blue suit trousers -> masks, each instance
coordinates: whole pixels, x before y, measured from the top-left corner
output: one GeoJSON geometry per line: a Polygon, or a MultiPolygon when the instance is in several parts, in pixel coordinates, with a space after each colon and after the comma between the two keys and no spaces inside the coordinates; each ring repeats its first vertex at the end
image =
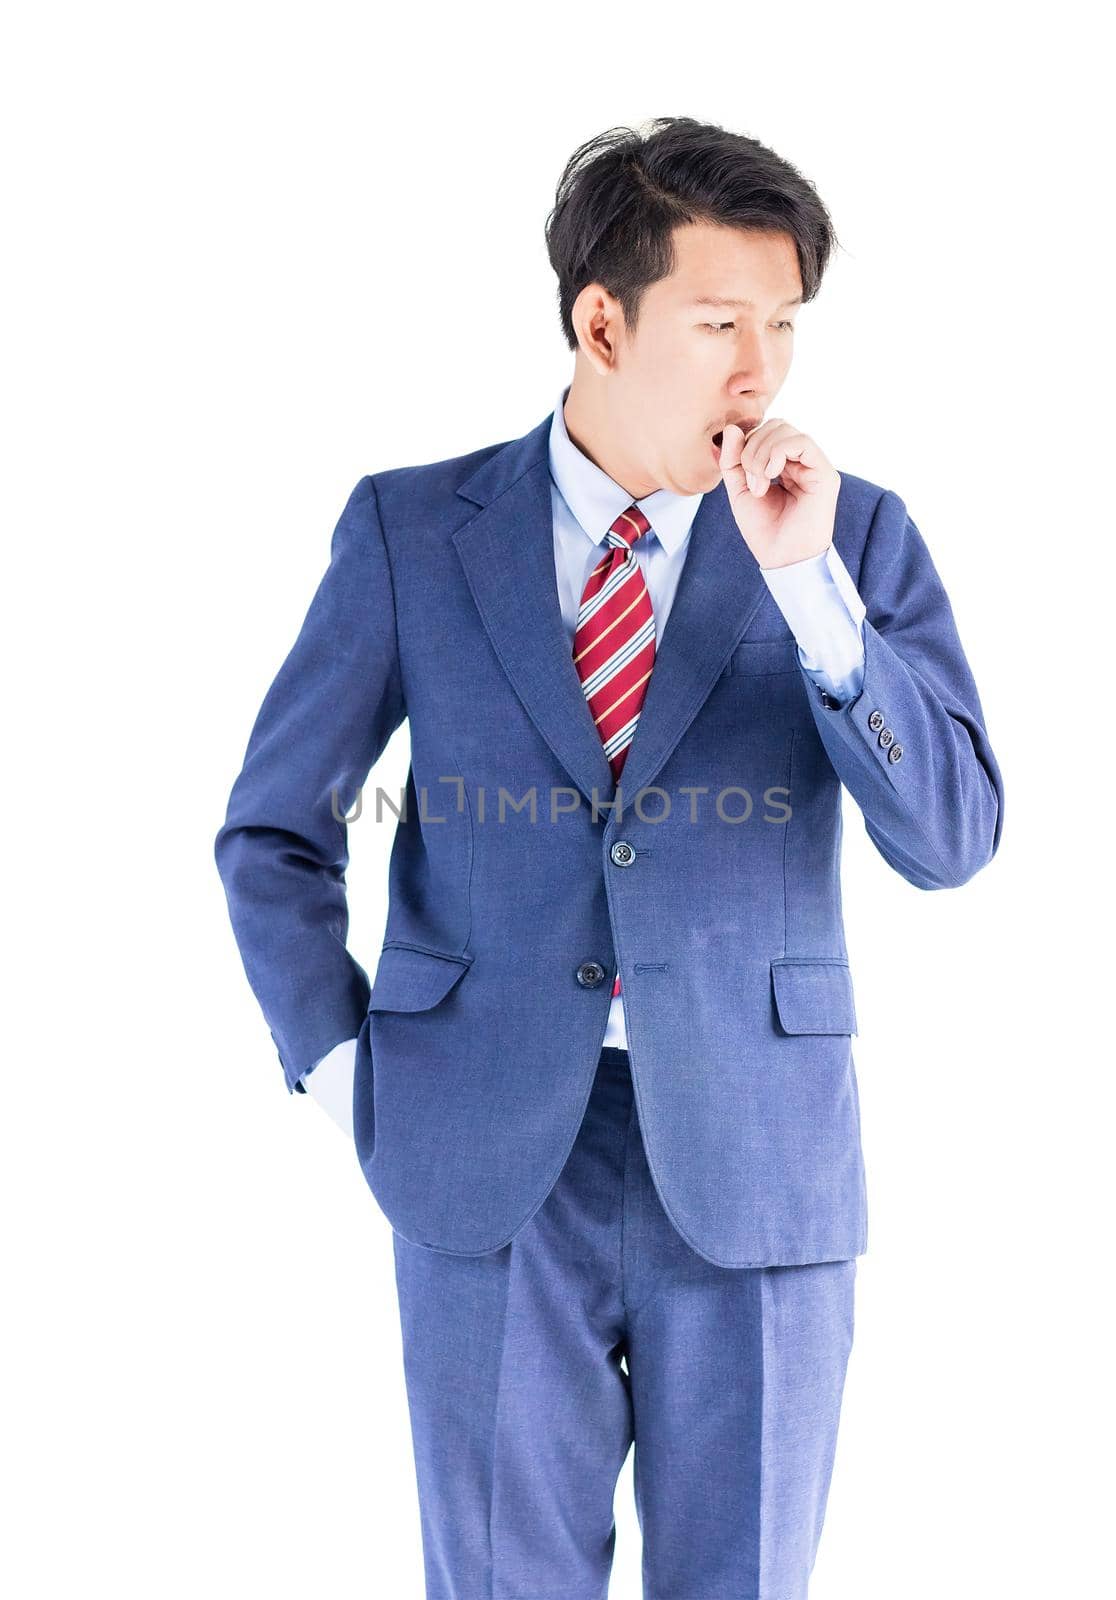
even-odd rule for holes
{"type": "Polygon", "coordinates": [[[626,1050],[604,1048],[579,1133],[562,1172],[540,1207],[504,1248],[474,1256],[453,1254],[394,1237],[404,1363],[419,1498],[427,1600],[604,1600],[616,1545],[613,1503],[617,1479],[631,1447],[645,1600],[805,1600],[824,1516],[852,1329],[856,1259],[730,1269],[713,1264],[682,1240],[661,1205],[645,1157],[626,1050]]]}

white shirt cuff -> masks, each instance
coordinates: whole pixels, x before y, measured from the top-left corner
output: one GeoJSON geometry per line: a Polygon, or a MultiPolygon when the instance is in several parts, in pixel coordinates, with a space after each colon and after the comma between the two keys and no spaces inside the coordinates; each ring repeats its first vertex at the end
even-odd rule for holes
{"type": "Polygon", "coordinates": [[[814,557],[780,567],[762,569],[766,583],[798,643],[800,663],[816,683],[825,688],[838,700],[845,701],[859,694],[864,665],[863,622],[867,610],[835,546],[831,543],[825,551],[814,557]]]}
{"type": "Polygon", "coordinates": [[[355,1070],[356,1037],[341,1042],[303,1074],[301,1081],[307,1093],[313,1096],[332,1117],[351,1128],[355,1070]]]}

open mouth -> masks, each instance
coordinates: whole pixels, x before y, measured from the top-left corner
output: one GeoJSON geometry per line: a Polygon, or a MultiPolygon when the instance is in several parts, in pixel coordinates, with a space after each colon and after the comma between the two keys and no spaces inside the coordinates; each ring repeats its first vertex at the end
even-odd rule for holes
{"type": "Polygon", "coordinates": [[[723,430],[719,430],[712,435],[712,442],[719,449],[723,441],[723,430]]]}

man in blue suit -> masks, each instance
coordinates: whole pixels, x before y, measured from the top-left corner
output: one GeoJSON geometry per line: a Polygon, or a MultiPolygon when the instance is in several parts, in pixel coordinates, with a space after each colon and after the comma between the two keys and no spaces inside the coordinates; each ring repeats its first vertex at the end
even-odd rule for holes
{"type": "Polygon", "coordinates": [[[522,437],[459,457],[361,477],[336,524],[330,561],[299,635],[260,708],[216,852],[247,974],[273,1034],[288,1090],[314,1094],[350,1128],[367,1182],[392,1226],[429,1600],[601,1600],[613,1561],[613,1487],[631,1445],[647,1600],[798,1600],[806,1595],[827,1497],[852,1328],[855,1263],[867,1240],[853,1035],[858,1031],[840,895],[841,785],[850,791],[884,860],[923,890],[960,886],[994,856],[1002,829],[1002,781],[947,596],[919,531],[898,493],[834,468],[812,436],[768,411],[789,369],[797,309],[816,295],[835,238],[826,209],[805,178],[758,142],[687,118],[660,118],[646,130],[611,129],[570,158],[546,230],[574,372],[552,412],[522,437]],[[346,947],[346,818],[393,730],[408,719],[412,758],[390,860],[388,927],[371,982],[346,947]]]}

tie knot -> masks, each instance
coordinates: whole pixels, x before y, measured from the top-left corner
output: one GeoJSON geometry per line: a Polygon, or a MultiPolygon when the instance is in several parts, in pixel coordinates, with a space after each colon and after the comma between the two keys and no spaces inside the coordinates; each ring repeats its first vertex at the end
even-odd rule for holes
{"type": "Polygon", "coordinates": [[[615,519],[609,530],[609,542],[615,545],[619,540],[630,548],[638,538],[650,531],[651,525],[637,505],[633,503],[615,519]]]}

